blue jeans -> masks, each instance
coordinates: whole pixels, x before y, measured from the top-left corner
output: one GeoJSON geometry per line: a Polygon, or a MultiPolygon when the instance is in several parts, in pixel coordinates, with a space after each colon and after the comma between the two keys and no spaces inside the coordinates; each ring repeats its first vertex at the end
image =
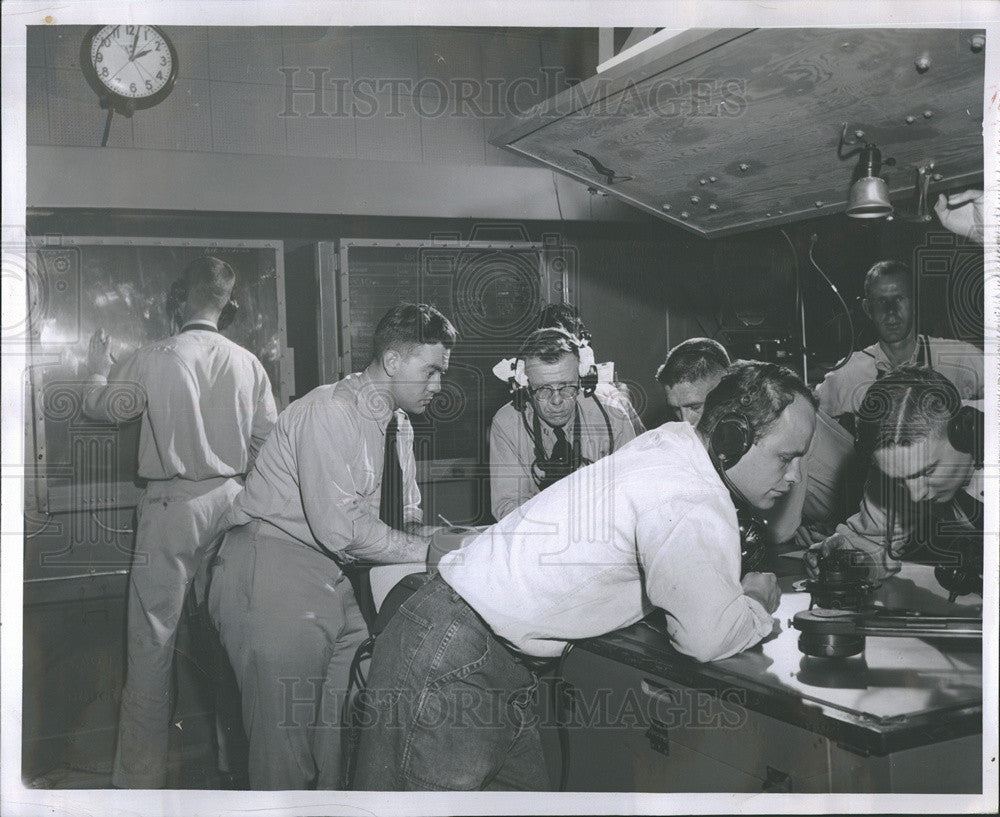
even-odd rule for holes
{"type": "Polygon", "coordinates": [[[545,790],[551,788],[532,709],[538,678],[517,655],[502,644],[468,604],[437,574],[401,606],[384,632],[377,638],[367,688],[361,699],[363,724],[355,787],[367,790],[545,790]]]}

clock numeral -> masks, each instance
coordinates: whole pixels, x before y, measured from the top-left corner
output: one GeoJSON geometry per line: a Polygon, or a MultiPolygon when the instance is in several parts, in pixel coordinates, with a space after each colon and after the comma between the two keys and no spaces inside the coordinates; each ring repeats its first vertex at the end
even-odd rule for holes
{"type": "Polygon", "coordinates": [[[98,51],[95,56],[95,62],[99,63],[103,61],[103,53],[102,51],[98,51]]]}
{"type": "Polygon", "coordinates": [[[101,75],[104,76],[108,76],[109,72],[108,68],[104,66],[101,70],[101,75]]]}
{"type": "Polygon", "coordinates": [[[160,65],[164,67],[167,63],[166,57],[165,56],[161,56],[160,61],[160,65]]]}
{"type": "Polygon", "coordinates": [[[137,89],[136,84],[131,82],[130,86],[130,90],[133,94],[136,93],[137,89]]]}
{"type": "Polygon", "coordinates": [[[136,27],[134,26],[126,26],[126,34],[127,36],[131,36],[135,35],[136,31],[136,27]]]}
{"type": "Polygon", "coordinates": [[[158,79],[163,79],[162,71],[158,71],[160,72],[157,72],[156,77],[158,79]]]}
{"type": "Polygon", "coordinates": [[[162,42],[157,40],[155,48],[156,51],[160,51],[162,42]]]}
{"type": "Polygon", "coordinates": [[[146,80],[145,82],[145,86],[147,90],[152,90],[153,86],[151,81],[150,80],[146,80]]]}

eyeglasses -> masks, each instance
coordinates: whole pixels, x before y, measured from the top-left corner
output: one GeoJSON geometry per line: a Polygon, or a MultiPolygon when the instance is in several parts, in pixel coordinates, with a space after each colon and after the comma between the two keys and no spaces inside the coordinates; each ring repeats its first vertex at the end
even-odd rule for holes
{"type": "Polygon", "coordinates": [[[532,396],[544,402],[548,402],[555,398],[556,392],[563,400],[570,400],[575,398],[578,394],[580,390],[579,384],[555,384],[553,385],[546,385],[535,388],[529,389],[532,396]]]}

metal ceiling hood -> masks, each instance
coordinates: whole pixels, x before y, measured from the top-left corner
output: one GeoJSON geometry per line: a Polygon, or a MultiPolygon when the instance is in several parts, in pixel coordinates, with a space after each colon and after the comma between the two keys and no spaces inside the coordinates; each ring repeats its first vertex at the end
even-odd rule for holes
{"type": "Polygon", "coordinates": [[[897,161],[892,171],[884,173],[890,197],[914,190],[914,168],[934,163],[936,190],[979,182],[983,174],[984,31],[971,29],[721,29],[661,30],[599,66],[600,73],[500,124],[489,142],[559,172],[704,237],[720,237],[846,210],[851,183],[851,167],[837,158],[838,143],[844,121],[856,138],[876,143],[897,161]]]}

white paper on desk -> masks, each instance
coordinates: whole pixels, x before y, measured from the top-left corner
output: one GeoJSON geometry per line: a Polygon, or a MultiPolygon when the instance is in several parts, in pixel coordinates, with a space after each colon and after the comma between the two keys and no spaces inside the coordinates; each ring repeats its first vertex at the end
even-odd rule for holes
{"type": "Polygon", "coordinates": [[[409,575],[426,571],[426,565],[422,562],[407,563],[390,565],[380,565],[370,569],[369,575],[374,603],[377,611],[381,608],[382,603],[389,592],[399,581],[409,575]]]}

